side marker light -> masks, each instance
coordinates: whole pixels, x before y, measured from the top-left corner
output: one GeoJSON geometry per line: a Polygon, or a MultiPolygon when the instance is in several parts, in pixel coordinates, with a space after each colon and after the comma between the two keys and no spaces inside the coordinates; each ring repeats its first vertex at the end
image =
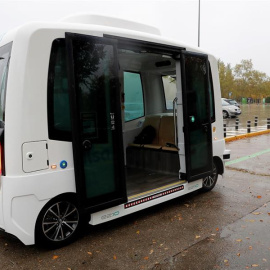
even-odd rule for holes
{"type": "Polygon", "coordinates": [[[64,160],[60,162],[60,166],[63,170],[64,169],[67,167],[67,161],[64,160]]]}

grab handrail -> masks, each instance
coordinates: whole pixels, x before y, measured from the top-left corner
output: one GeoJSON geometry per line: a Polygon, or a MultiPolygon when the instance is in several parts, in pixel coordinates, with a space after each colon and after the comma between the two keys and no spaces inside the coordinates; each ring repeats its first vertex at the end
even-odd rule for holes
{"type": "Polygon", "coordinates": [[[178,141],[177,124],[176,117],[177,105],[176,107],[177,103],[177,99],[178,100],[176,96],[175,99],[173,101],[173,113],[174,125],[175,141],[175,145],[178,149],[178,141]]]}

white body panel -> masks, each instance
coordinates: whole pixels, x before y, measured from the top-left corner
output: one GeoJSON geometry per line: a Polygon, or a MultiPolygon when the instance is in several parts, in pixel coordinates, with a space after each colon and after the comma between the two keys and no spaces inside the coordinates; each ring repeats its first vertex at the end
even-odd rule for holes
{"type": "Polygon", "coordinates": [[[4,227],[2,227],[7,232],[16,236],[25,244],[34,244],[34,235],[36,219],[43,206],[52,198],[63,193],[75,192],[74,169],[68,169],[64,171],[40,173],[36,173],[32,175],[28,174],[20,176],[10,177],[2,177],[1,190],[5,192],[2,193],[3,198],[3,202],[2,206],[3,210],[4,227]]]}
{"type": "MultiPolygon", "coordinates": [[[[137,31],[141,26],[135,30],[131,30],[95,25],[72,23],[70,19],[69,22],[53,23],[31,23],[4,35],[0,43],[0,47],[12,41],[12,56],[10,60],[6,97],[5,120],[5,166],[6,176],[1,176],[0,197],[0,227],[19,238],[25,244],[35,244],[34,234],[35,226],[38,215],[45,204],[51,199],[61,194],[76,192],[72,147],[72,143],[50,140],[48,134],[47,89],[48,68],[52,43],[56,38],[64,38],[66,32],[77,33],[101,37],[105,34],[175,46],[184,47],[190,51],[203,53],[196,48],[189,47],[176,41],[166,39],[148,32],[159,34],[150,26],[145,33],[137,31]],[[59,165],[62,160],[66,161],[68,165],[66,169],[61,169],[59,165]],[[36,151],[42,153],[37,160],[35,156],[36,151]],[[48,143],[48,149],[44,150],[44,145],[48,143]],[[33,159],[29,158],[29,154],[33,153],[33,159]],[[51,165],[55,165],[54,170],[51,165]]],[[[126,209],[121,205],[95,213],[91,215],[91,224],[97,224],[108,221],[100,218],[115,211],[120,211],[116,218],[186,194],[202,187],[202,180],[194,182],[184,184],[184,189],[180,191],[137,206],[126,209]]],[[[222,129],[217,128],[213,135],[213,146],[214,156],[223,157],[225,146],[222,129]]],[[[220,95],[218,74],[216,69],[212,69],[212,74],[216,100],[221,99],[220,95]]],[[[181,167],[182,165],[184,169],[184,146],[183,141],[179,141],[181,167]]],[[[222,120],[221,106],[218,102],[215,109],[217,122],[222,120]]],[[[215,66],[216,59],[209,54],[209,62],[215,66]]],[[[178,117],[178,126],[183,125],[183,119],[178,117]]],[[[178,109],[181,109],[181,99],[178,95],[178,109]]],[[[127,126],[124,133],[129,131],[127,126]]],[[[133,128],[138,124],[133,123],[133,128]]]]}
{"type": "MultiPolygon", "coordinates": [[[[143,201],[144,197],[139,198],[135,200],[129,200],[127,203],[101,211],[91,214],[91,220],[88,224],[95,225],[109,221],[129,214],[142,210],[161,203],[184,195],[199,189],[202,187],[202,180],[198,180],[191,183],[180,184],[174,188],[183,186],[183,189],[175,192],[166,194],[162,196],[156,194],[157,198],[141,203],[137,203],[139,204],[134,203],[135,205],[131,207],[126,209],[125,206],[131,204],[135,201],[143,201]]],[[[149,197],[155,197],[155,192],[154,194],[149,197]]],[[[161,193],[166,193],[167,189],[161,193]]]]}

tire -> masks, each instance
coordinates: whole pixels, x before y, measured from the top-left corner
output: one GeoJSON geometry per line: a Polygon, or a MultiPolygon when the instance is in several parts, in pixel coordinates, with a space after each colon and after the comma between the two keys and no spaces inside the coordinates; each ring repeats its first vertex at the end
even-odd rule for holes
{"type": "Polygon", "coordinates": [[[36,243],[43,246],[54,249],[64,246],[74,241],[77,237],[80,230],[81,223],[81,216],[79,212],[78,208],[74,202],[70,199],[64,199],[59,198],[51,201],[46,204],[40,213],[37,220],[35,233],[36,239],[36,243]]]}
{"type": "Polygon", "coordinates": [[[223,110],[223,119],[225,119],[229,117],[229,113],[227,111],[223,110]]]}
{"type": "Polygon", "coordinates": [[[218,178],[218,174],[217,167],[214,161],[213,163],[213,174],[204,178],[203,177],[203,182],[202,191],[205,192],[211,191],[215,186],[218,178]]]}

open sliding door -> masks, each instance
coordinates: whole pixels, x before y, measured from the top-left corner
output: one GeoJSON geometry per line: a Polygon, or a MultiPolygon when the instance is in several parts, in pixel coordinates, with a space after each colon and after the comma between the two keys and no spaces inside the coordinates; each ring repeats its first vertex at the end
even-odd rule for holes
{"type": "Polygon", "coordinates": [[[181,51],[181,67],[182,89],[182,96],[184,143],[184,149],[185,161],[181,165],[182,173],[184,173],[186,178],[189,182],[211,175],[213,168],[212,137],[210,111],[209,80],[208,56],[207,55],[181,51]]]}
{"type": "Polygon", "coordinates": [[[125,181],[125,175],[122,132],[120,98],[118,74],[118,63],[117,58],[116,43],[113,39],[89,36],[70,33],[66,33],[70,97],[71,112],[75,177],[76,181],[76,189],[82,208],[87,209],[92,212],[114,206],[127,201],[125,181]]]}

